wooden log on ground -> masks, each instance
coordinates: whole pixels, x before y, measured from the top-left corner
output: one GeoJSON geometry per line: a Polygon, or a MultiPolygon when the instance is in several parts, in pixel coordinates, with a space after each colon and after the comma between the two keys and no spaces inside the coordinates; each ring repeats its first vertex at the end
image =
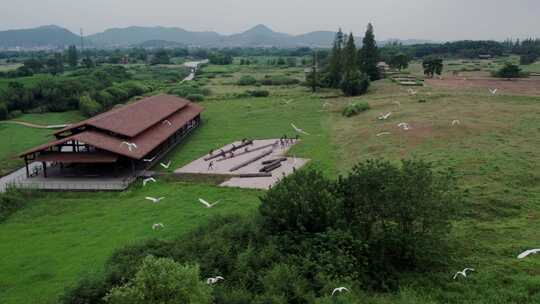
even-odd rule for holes
{"type": "Polygon", "coordinates": [[[287,158],[280,158],[278,159],[274,159],[261,162],[263,163],[261,164],[266,165],[276,162],[283,162],[287,160],[287,158]]]}
{"type": "MultiPolygon", "coordinates": [[[[230,149],[226,150],[223,151],[223,153],[219,153],[212,155],[209,156],[203,159],[206,161],[208,161],[224,155],[228,154],[237,150],[253,144],[253,140],[249,140],[243,143],[242,143],[238,146],[231,147],[230,149]]],[[[215,151],[213,152],[217,152],[219,151],[215,151]]]]}
{"type": "Polygon", "coordinates": [[[236,166],[235,166],[228,171],[232,172],[235,171],[244,167],[265,157],[271,154],[274,151],[271,149],[266,151],[265,151],[262,153],[236,166]]]}
{"type": "Polygon", "coordinates": [[[241,178],[249,178],[266,177],[272,177],[272,175],[271,173],[267,173],[261,172],[263,173],[259,173],[241,174],[238,176],[241,178]]]}
{"type": "Polygon", "coordinates": [[[215,160],[219,162],[222,161],[234,158],[235,157],[251,153],[257,151],[265,149],[273,146],[275,144],[268,144],[266,145],[252,149],[251,150],[239,153],[238,153],[231,157],[231,156],[226,157],[221,159],[215,160]]]}
{"type": "Polygon", "coordinates": [[[267,172],[267,173],[272,171],[282,166],[281,162],[277,162],[270,165],[264,167],[259,170],[259,172],[267,172]]]}

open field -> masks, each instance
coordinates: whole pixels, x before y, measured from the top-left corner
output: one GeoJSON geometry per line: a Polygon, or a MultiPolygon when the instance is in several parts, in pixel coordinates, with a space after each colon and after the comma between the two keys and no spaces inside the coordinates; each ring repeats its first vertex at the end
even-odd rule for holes
{"type": "MultiPolygon", "coordinates": [[[[23,165],[23,161],[17,157],[18,154],[32,147],[45,142],[53,138],[52,136],[53,130],[39,129],[18,125],[7,122],[0,122],[0,137],[3,141],[0,147],[0,176],[4,175],[17,168],[23,165]]],[[[36,114],[25,114],[15,119],[18,121],[28,122],[41,125],[47,125],[62,124],[68,122],[75,122],[83,118],[78,111],[69,111],[71,112],[58,113],[36,114]]]]}
{"type": "Polygon", "coordinates": [[[474,90],[479,91],[484,88],[484,92],[489,93],[488,89],[493,89],[498,88],[500,94],[507,94],[509,93],[519,95],[533,95],[540,96],[540,78],[537,77],[531,78],[509,80],[489,78],[486,77],[482,78],[453,78],[447,77],[441,80],[437,79],[427,79],[426,82],[429,86],[438,88],[455,90],[460,92],[474,90]]]}
{"type": "Polygon", "coordinates": [[[108,257],[115,249],[127,244],[152,237],[169,238],[193,229],[214,215],[237,214],[247,214],[257,207],[257,192],[204,185],[159,182],[145,187],[136,186],[123,193],[91,193],[83,195],[76,193],[59,194],[55,193],[47,194],[33,201],[31,205],[1,225],[0,242],[0,250],[2,257],[0,264],[0,297],[3,303],[51,303],[63,290],[66,286],[75,282],[81,273],[99,273],[108,257]],[[223,200],[216,208],[207,209],[198,202],[199,196],[209,200],[223,200]],[[159,204],[154,204],[144,199],[146,195],[155,196],[162,195],[167,197],[159,204]],[[158,231],[152,231],[153,223],[164,223],[165,229],[158,231]]]}
{"type": "MultiPolygon", "coordinates": [[[[540,96],[524,96],[532,91],[505,90],[493,97],[483,86],[463,90],[458,85],[447,88],[429,80],[416,97],[409,95],[404,88],[385,80],[373,83],[368,94],[357,98],[331,98],[339,93],[331,90],[313,94],[301,86],[241,87],[233,84],[243,75],[249,74],[260,80],[267,74],[303,78],[302,68],[284,68],[234,65],[230,66],[209,66],[203,75],[214,73],[215,77],[202,80],[214,93],[201,105],[205,107],[202,126],[166,157],[172,161],[170,172],[225,144],[245,137],[260,138],[278,138],[285,134],[292,135],[291,122],[311,133],[292,149],[288,154],[313,160],[308,166],[315,166],[332,176],[343,173],[360,160],[382,157],[396,162],[404,158],[422,158],[433,162],[437,168],[453,167],[466,194],[466,203],[462,211],[462,219],[454,223],[452,261],[447,272],[436,272],[424,277],[406,277],[400,294],[366,294],[364,303],[531,303],[540,299],[540,260],[537,256],[520,262],[515,257],[524,249],[538,247],[540,226],[540,155],[540,140],[533,136],[540,128],[540,96]],[[342,109],[353,101],[367,101],[372,109],[351,118],[341,116],[342,109]],[[233,95],[254,88],[270,90],[271,96],[266,98],[238,98],[233,95]],[[467,280],[451,281],[452,271],[472,266],[478,270],[467,280]],[[396,126],[401,122],[409,123],[412,129],[404,132],[396,126]],[[393,113],[389,120],[381,121],[376,118],[387,111],[393,113]],[[452,127],[451,122],[458,119],[461,123],[452,127]],[[391,132],[386,136],[375,136],[381,132],[391,132]]],[[[101,271],[104,263],[114,250],[126,244],[156,236],[166,238],[181,234],[208,220],[210,215],[236,213],[248,214],[257,208],[259,191],[222,188],[192,181],[184,183],[160,181],[143,188],[137,185],[122,193],[44,194],[0,225],[0,298],[6,303],[50,303],[82,274],[101,271]],[[224,199],[215,209],[205,210],[195,201],[200,197],[210,200],[224,199]],[[167,197],[162,204],[154,205],[143,199],[145,195],[167,197]],[[150,230],[154,222],[163,222],[166,228],[158,232],[150,230]]],[[[20,132],[9,145],[3,143],[0,148],[2,159],[30,144],[21,139],[46,140],[43,133],[18,126],[0,125],[0,135],[20,132]]],[[[64,117],[23,117],[34,123],[77,116],[72,112],[64,117]]],[[[414,74],[420,73],[419,64],[413,64],[409,70],[414,74]]]]}

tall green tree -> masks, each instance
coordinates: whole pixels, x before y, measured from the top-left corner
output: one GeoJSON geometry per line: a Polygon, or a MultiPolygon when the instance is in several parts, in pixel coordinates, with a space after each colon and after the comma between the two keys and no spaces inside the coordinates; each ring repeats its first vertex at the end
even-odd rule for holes
{"type": "Polygon", "coordinates": [[[441,74],[443,70],[443,59],[438,57],[432,56],[428,56],[423,60],[422,65],[424,70],[424,74],[429,77],[433,78],[436,75],[441,75],[441,74]]]}
{"type": "Polygon", "coordinates": [[[342,52],[343,72],[342,81],[341,79],[340,87],[343,93],[347,96],[355,96],[360,95],[366,92],[368,88],[369,84],[369,80],[366,76],[361,74],[358,68],[357,55],[357,51],[355,43],[353,34],[351,32],[344,48],[342,52]]]}
{"type": "Polygon", "coordinates": [[[391,57],[389,64],[391,68],[400,70],[400,71],[407,68],[409,64],[409,57],[403,53],[399,53],[391,57]]]}
{"type": "Polygon", "coordinates": [[[329,61],[327,77],[328,87],[338,88],[341,82],[342,78],[343,71],[342,50],[344,42],[344,35],[340,27],[340,29],[336,34],[332,50],[331,51],[329,61]]]}
{"type": "Polygon", "coordinates": [[[370,80],[376,80],[380,79],[380,74],[378,69],[377,64],[379,60],[379,51],[375,40],[374,29],[371,23],[369,23],[363,40],[363,45],[358,55],[359,59],[359,65],[361,71],[369,76],[370,80]]]}
{"type": "Polygon", "coordinates": [[[78,64],[78,53],[77,49],[75,45],[70,45],[67,52],[67,61],[70,67],[76,67],[78,64]]]}
{"type": "Polygon", "coordinates": [[[132,280],[122,286],[114,287],[105,298],[105,302],[112,304],[175,304],[179,303],[194,304],[208,304],[212,303],[211,287],[203,282],[199,281],[200,271],[198,265],[181,265],[168,258],[157,258],[149,256],[144,259],[141,267],[132,280]]]}
{"type": "Polygon", "coordinates": [[[313,56],[312,62],[312,66],[310,71],[307,75],[306,80],[307,84],[311,87],[312,91],[312,92],[316,92],[320,86],[319,67],[318,51],[314,51],[313,56]]]}

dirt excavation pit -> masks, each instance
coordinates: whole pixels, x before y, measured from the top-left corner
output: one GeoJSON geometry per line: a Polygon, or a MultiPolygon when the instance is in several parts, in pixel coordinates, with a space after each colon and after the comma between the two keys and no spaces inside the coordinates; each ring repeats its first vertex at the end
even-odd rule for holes
{"type": "Polygon", "coordinates": [[[300,140],[294,139],[263,139],[249,141],[245,140],[232,143],[203,156],[187,165],[179,169],[175,170],[175,173],[194,174],[228,175],[232,177],[220,185],[222,186],[255,189],[269,189],[285,176],[292,174],[295,170],[304,166],[310,160],[293,157],[286,157],[285,155],[290,148],[300,140]]]}

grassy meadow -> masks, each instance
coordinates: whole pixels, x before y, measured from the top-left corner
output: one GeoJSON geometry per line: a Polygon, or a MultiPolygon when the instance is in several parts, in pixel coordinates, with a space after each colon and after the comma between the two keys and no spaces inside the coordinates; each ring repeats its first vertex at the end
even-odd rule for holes
{"type": "MultiPolygon", "coordinates": [[[[540,141],[531,135],[540,128],[540,96],[489,95],[486,90],[446,90],[423,87],[416,96],[409,95],[405,89],[386,79],[373,83],[368,94],[354,98],[342,98],[337,91],[327,90],[314,94],[299,85],[247,87],[234,85],[242,75],[251,75],[258,79],[273,74],[303,79],[303,68],[277,68],[262,64],[249,66],[208,66],[198,80],[212,90],[212,95],[200,104],[205,108],[202,126],[166,157],[172,160],[171,171],[213,149],[243,137],[266,138],[294,135],[290,122],[312,133],[291,150],[290,154],[312,159],[312,164],[331,176],[346,172],[358,161],[380,157],[397,162],[402,159],[421,158],[433,162],[436,168],[454,167],[466,197],[460,219],[454,223],[452,261],[447,270],[424,276],[406,276],[401,289],[397,294],[365,293],[363,303],[525,303],[540,302],[540,260],[538,256],[519,261],[515,257],[523,250],[540,246],[540,164],[540,141]],[[340,115],[345,105],[357,101],[367,101],[372,109],[350,118],[340,115]],[[254,88],[270,90],[270,96],[265,98],[239,98],[237,94],[254,88]],[[466,267],[477,269],[467,280],[452,280],[453,273],[466,267]],[[412,129],[404,132],[396,126],[401,122],[409,123],[412,129]],[[379,114],[393,112],[388,120],[378,120],[379,114]],[[460,120],[460,124],[452,126],[452,120],[460,120]],[[391,134],[377,137],[383,131],[391,134]]],[[[237,213],[250,214],[258,207],[260,191],[221,188],[211,184],[160,180],[143,188],[139,183],[123,193],[43,193],[0,225],[0,298],[2,303],[53,303],[66,287],[75,283],[82,273],[99,273],[114,250],[128,244],[154,237],[170,238],[186,232],[209,220],[212,215],[237,213]],[[197,200],[200,196],[208,200],[224,199],[217,207],[209,210],[201,207],[197,200]],[[155,205],[143,199],[147,196],[166,196],[162,203],[155,205]],[[162,231],[152,231],[151,225],[160,222],[166,226],[162,231]]],[[[28,147],[46,140],[47,131],[0,123],[0,136],[11,140],[0,145],[0,159],[4,160],[28,147]]],[[[76,112],[64,115],[24,116],[19,119],[36,123],[54,123],[77,118],[76,112]]],[[[420,72],[419,64],[410,67],[412,74],[420,72]]]]}

